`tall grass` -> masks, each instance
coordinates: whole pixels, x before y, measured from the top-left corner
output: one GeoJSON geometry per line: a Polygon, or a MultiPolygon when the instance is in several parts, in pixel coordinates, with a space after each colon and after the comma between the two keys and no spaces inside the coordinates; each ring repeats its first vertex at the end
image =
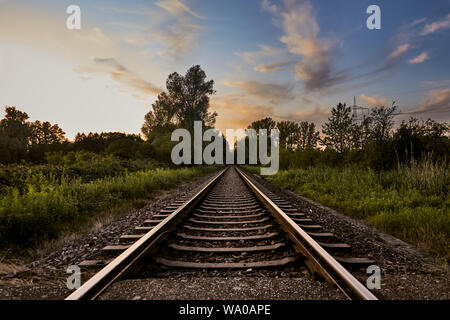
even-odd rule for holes
{"type": "Polygon", "coordinates": [[[120,176],[108,177],[84,183],[81,178],[75,178],[47,176],[40,174],[28,177],[21,188],[9,187],[6,193],[0,196],[0,245],[21,245],[26,246],[57,237],[63,230],[78,226],[94,216],[99,212],[110,209],[128,200],[146,198],[154,191],[173,188],[182,181],[186,181],[215,170],[212,166],[174,169],[157,169],[124,174],[120,176]]]}
{"type": "Polygon", "coordinates": [[[49,164],[37,164],[27,163],[4,165],[0,165],[0,195],[6,193],[8,188],[19,188],[21,192],[26,186],[28,177],[35,178],[41,176],[48,178],[51,181],[64,177],[69,178],[81,178],[83,182],[87,182],[107,177],[124,175],[128,172],[133,172],[154,169],[159,165],[150,159],[132,159],[128,160],[122,159],[109,155],[99,155],[91,153],[79,151],[80,152],[70,152],[64,155],[60,153],[48,154],[49,164]]]}
{"type": "Polygon", "coordinates": [[[301,194],[355,218],[364,220],[380,229],[409,242],[417,244],[442,257],[449,258],[450,223],[448,187],[450,183],[450,173],[449,166],[445,163],[433,163],[429,161],[422,161],[400,166],[393,170],[377,172],[371,169],[365,169],[357,167],[349,167],[342,169],[326,167],[313,167],[306,169],[292,169],[280,171],[275,175],[266,178],[279,186],[301,194]]]}

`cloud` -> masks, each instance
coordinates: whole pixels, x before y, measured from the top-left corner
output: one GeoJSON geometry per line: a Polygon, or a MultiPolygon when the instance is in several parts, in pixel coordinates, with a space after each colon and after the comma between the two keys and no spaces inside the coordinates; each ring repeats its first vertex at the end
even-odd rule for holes
{"type": "Polygon", "coordinates": [[[425,25],[425,26],[420,34],[420,35],[425,36],[435,32],[441,29],[446,29],[450,28],[450,15],[449,13],[446,17],[439,21],[434,22],[430,24],[425,25]]]}
{"type": "Polygon", "coordinates": [[[100,5],[102,6],[96,6],[96,8],[106,11],[109,11],[114,13],[123,14],[121,13],[132,15],[144,15],[142,16],[148,15],[152,15],[153,12],[150,9],[142,7],[138,9],[132,9],[121,7],[123,8],[117,8],[119,7],[100,5]]]}
{"type": "Polygon", "coordinates": [[[164,0],[156,3],[156,5],[165,10],[175,19],[173,23],[169,23],[163,31],[158,31],[153,34],[153,36],[165,43],[169,50],[162,51],[160,55],[167,55],[175,59],[179,59],[183,54],[195,44],[198,37],[203,28],[193,22],[192,17],[199,19],[203,19],[205,18],[196,13],[179,0],[164,0]]]}
{"type": "Polygon", "coordinates": [[[277,6],[275,5],[271,5],[269,1],[267,0],[263,0],[262,3],[262,9],[271,13],[275,15],[278,14],[279,14],[279,10],[277,6]]]}
{"type": "Polygon", "coordinates": [[[275,111],[272,107],[254,103],[243,99],[240,95],[228,94],[229,95],[215,96],[211,98],[211,110],[218,112],[218,117],[216,123],[216,127],[223,132],[227,129],[247,128],[248,125],[252,122],[258,119],[264,118],[268,116],[273,116],[275,111]]]}
{"type": "Polygon", "coordinates": [[[204,17],[195,12],[182,2],[178,0],[165,0],[157,2],[156,1],[156,5],[166,10],[172,14],[174,16],[178,16],[178,17],[182,16],[187,13],[188,14],[196,18],[200,19],[204,19],[204,17]]]}
{"type": "Polygon", "coordinates": [[[427,20],[428,19],[424,17],[424,18],[417,19],[410,23],[406,25],[409,28],[413,27],[417,25],[421,24],[427,20]]]}
{"type": "Polygon", "coordinates": [[[288,65],[295,63],[296,62],[290,61],[285,61],[287,62],[282,62],[270,64],[261,64],[252,68],[256,71],[264,73],[271,73],[279,70],[288,65]]]}
{"type": "Polygon", "coordinates": [[[420,106],[415,109],[411,111],[406,113],[407,114],[431,113],[446,113],[450,112],[450,88],[439,90],[432,90],[427,93],[428,98],[421,102],[420,106]]]}
{"type": "Polygon", "coordinates": [[[167,55],[174,59],[178,59],[194,45],[202,28],[194,24],[192,24],[187,21],[183,21],[172,25],[167,29],[165,31],[161,31],[154,34],[154,38],[155,37],[165,43],[169,50],[162,51],[160,55],[162,56],[167,55]]]}
{"type": "Polygon", "coordinates": [[[378,98],[378,95],[368,96],[364,94],[362,94],[361,93],[360,98],[367,102],[372,106],[374,107],[377,106],[385,106],[387,103],[387,99],[385,98],[378,98]]]}
{"type": "Polygon", "coordinates": [[[280,41],[285,44],[289,52],[296,55],[302,56],[302,58],[295,66],[294,72],[298,81],[303,81],[307,90],[320,90],[332,86],[342,79],[341,77],[333,77],[331,70],[331,61],[329,51],[331,47],[331,41],[319,38],[319,27],[312,7],[309,1],[303,1],[299,2],[291,0],[286,0],[284,3],[284,10],[268,1],[263,1],[262,8],[272,14],[277,18],[284,33],[280,41]]]}
{"type": "Polygon", "coordinates": [[[242,57],[248,64],[253,65],[259,62],[259,64],[253,67],[254,71],[265,73],[272,73],[281,69],[289,64],[293,64],[298,61],[289,61],[286,56],[286,50],[281,48],[276,48],[268,45],[264,45],[258,44],[259,50],[255,51],[249,51],[240,53],[236,53],[236,55],[242,57]],[[273,61],[275,59],[282,62],[268,63],[261,63],[263,60],[269,60],[264,58],[269,58],[273,61]]]}
{"type": "Polygon", "coordinates": [[[246,93],[254,97],[263,99],[271,103],[276,103],[283,102],[292,101],[295,97],[293,93],[293,85],[284,84],[268,83],[264,83],[256,81],[244,81],[232,82],[225,80],[222,83],[227,86],[242,89],[246,93]]]}
{"type": "Polygon", "coordinates": [[[248,64],[252,64],[256,63],[256,61],[262,57],[274,57],[283,53],[283,49],[275,48],[271,46],[258,44],[259,50],[257,51],[252,51],[240,53],[236,53],[236,55],[242,57],[248,64]]]}
{"type": "Polygon", "coordinates": [[[31,6],[23,6],[15,3],[10,5],[4,10],[0,10],[0,42],[25,45],[43,52],[49,53],[57,59],[66,61],[69,71],[75,71],[82,80],[105,80],[105,75],[118,84],[122,84],[126,90],[143,96],[149,94],[156,94],[160,90],[152,83],[162,83],[167,73],[158,63],[158,61],[151,60],[141,54],[134,48],[130,49],[129,46],[123,46],[118,43],[120,35],[107,32],[102,25],[94,26],[86,16],[81,30],[72,31],[67,29],[57,16],[43,9],[39,10],[31,6]],[[107,65],[97,62],[91,57],[114,57],[117,66],[107,65]],[[140,75],[149,75],[149,82],[142,79],[140,75]],[[126,67],[121,63],[116,62],[126,61],[126,67]],[[139,74],[134,73],[129,70],[137,70],[139,74]]]}
{"type": "Polygon", "coordinates": [[[450,79],[440,79],[442,80],[428,81],[424,81],[420,84],[423,88],[432,89],[438,89],[446,87],[450,87],[450,79]]]}
{"type": "Polygon", "coordinates": [[[418,57],[417,55],[417,57],[412,59],[408,61],[411,64],[416,64],[421,63],[428,59],[428,53],[426,52],[421,53],[418,57]]]}
{"type": "Polygon", "coordinates": [[[108,24],[114,26],[123,28],[128,29],[143,31],[147,30],[147,28],[143,26],[141,26],[135,23],[124,22],[120,21],[110,21],[112,22],[108,22],[108,24]]]}
{"type": "Polygon", "coordinates": [[[390,54],[389,59],[395,59],[404,53],[410,48],[410,44],[406,43],[407,44],[398,45],[396,49],[390,54]]]}
{"type": "Polygon", "coordinates": [[[328,109],[324,109],[317,103],[312,106],[308,108],[302,108],[290,113],[284,115],[280,115],[277,117],[283,120],[298,121],[310,121],[319,124],[325,122],[330,115],[331,115],[331,111],[328,109]]]}
{"type": "MultiPolygon", "coordinates": [[[[150,83],[140,78],[115,60],[114,58],[93,58],[93,64],[88,66],[78,66],[74,71],[80,75],[83,79],[89,79],[89,74],[108,74],[112,80],[125,86],[141,94],[155,96],[159,94],[162,90],[150,83]]],[[[135,94],[133,97],[140,98],[140,96],[135,94]]]]}

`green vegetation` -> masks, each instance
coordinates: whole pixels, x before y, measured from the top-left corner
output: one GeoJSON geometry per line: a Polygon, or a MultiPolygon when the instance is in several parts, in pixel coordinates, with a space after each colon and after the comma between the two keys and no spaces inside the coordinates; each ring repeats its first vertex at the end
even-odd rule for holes
{"type": "MultiPolygon", "coordinates": [[[[198,65],[190,67],[184,75],[174,72],[168,76],[165,91],[161,92],[144,118],[141,135],[118,132],[78,133],[73,142],[66,139],[64,131],[56,124],[38,121],[31,122],[28,114],[13,107],[5,107],[5,116],[0,122],[0,246],[11,244],[26,245],[57,237],[66,230],[76,229],[103,212],[149,196],[154,191],[173,187],[182,181],[213,171],[215,167],[175,169],[171,161],[171,149],[177,143],[171,140],[171,133],[178,128],[186,128],[192,132],[194,121],[201,121],[204,128],[213,128],[218,114],[210,111],[210,98],[215,92],[213,80],[207,80],[206,73],[198,65]]],[[[371,109],[359,119],[352,108],[338,102],[319,132],[313,122],[276,121],[269,117],[251,122],[248,128],[269,130],[278,129],[280,142],[280,173],[267,179],[283,187],[293,190],[351,216],[365,220],[383,230],[404,239],[424,246],[439,255],[448,257],[449,221],[448,204],[450,137],[450,124],[431,120],[424,121],[412,118],[395,127],[394,118],[398,110],[394,104],[390,107],[382,106],[371,109]]],[[[250,159],[247,146],[245,157],[250,159]]]]}
{"type": "MultiPolygon", "coordinates": [[[[343,168],[333,168],[326,166],[318,166],[305,169],[291,169],[279,171],[275,176],[266,176],[267,180],[281,187],[296,192],[337,210],[342,213],[358,219],[362,219],[381,230],[407,241],[421,246],[439,256],[449,259],[450,222],[448,188],[450,184],[450,171],[448,165],[424,160],[418,163],[413,161],[409,166],[403,165],[395,169],[379,172],[354,166],[343,168]]],[[[255,168],[249,169],[256,173],[255,168]]]]}
{"type": "Polygon", "coordinates": [[[132,200],[146,198],[156,191],[170,189],[185,181],[199,177],[216,169],[215,167],[198,167],[174,169],[163,169],[145,170],[97,179],[85,183],[82,178],[64,176],[58,177],[52,174],[36,173],[24,177],[24,180],[17,184],[21,187],[11,186],[5,188],[0,198],[0,245],[16,245],[27,246],[57,237],[64,230],[76,230],[96,214],[132,200]]]}
{"type": "MultiPolygon", "coordinates": [[[[359,120],[352,115],[352,108],[340,103],[331,109],[331,115],[322,126],[321,134],[317,131],[313,123],[288,121],[276,122],[270,118],[261,119],[252,123],[248,128],[261,129],[279,129],[280,149],[280,170],[276,175],[265,178],[281,187],[297,192],[355,218],[362,219],[382,230],[409,242],[417,244],[442,257],[449,259],[450,222],[448,188],[450,184],[448,161],[450,152],[450,125],[446,122],[439,122],[429,119],[425,121],[414,118],[401,122],[396,128],[394,120],[397,110],[394,104],[390,107],[383,106],[371,109],[359,120]]],[[[247,166],[248,170],[259,174],[259,168],[247,166]]]]}
{"type": "Polygon", "coordinates": [[[209,96],[215,93],[213,80],[207,81],[205,72],[197,65],[188,69],[184,76],[175,72],[169,75],[166,83],[167,91],[161,92],[145,117],[141,135],[118,132],[103,132],[77,133],[73,142],[67,139],[63,130],[55,123],[37,121],[31,122],[28,114],[11,106],[5,106],[5,117],[0,120],[0,247],[20,246],[26,248],[61,236],[67,231],[78,231],[107,212],[119,210],[130,203],[141,203],[156,191],[170,189],[186,181],[216,170],[216,166],[176,168],[171,161],[171,151],[174,144],[171,140],[171,132],[177,128],[193,128],[194,121],[202,121],[207,127],[213,127],[217,114],[209,111],[209,96]]]}

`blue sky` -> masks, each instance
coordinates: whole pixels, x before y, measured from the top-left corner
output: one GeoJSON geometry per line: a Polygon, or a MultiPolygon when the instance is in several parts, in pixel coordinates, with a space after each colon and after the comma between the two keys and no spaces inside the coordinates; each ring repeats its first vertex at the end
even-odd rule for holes
{"type": "Polygon", "coordinates": [[[102,131],[139,132],[144,116],[164,86],[167,75],[172,72],[184,73],[191,65],[200,64],[210,79],[214,79],[217,93],[211,100],[211,109],[218,111],[217,125],[219,129],[245,127],[252,121],[268,116],[278,120],[313,121],[320,126],[329,116],[330,109],[339,102],[353,103],[353,96],[357,97],[357,104],[367,107],[389,105],[395,100],[404,114],[398,120],[411,116],[447,121],[450,117],[450,0],[423,1],[299,0],[279,0],[220,1],[208,0],[111,1],[61,0],[19,1],[0,0],[0,105],[14,105],[28,113],[32,119],[47,120],[59,124],[71,139],[77,132],[102,131]],[[381,9],[381,30],[368,30],[366,26],[366,7],[376,3],[381,9]],[[66,25],[66,9],[72,3],[81,8],[81,30],[67,30],[66,25]]]}

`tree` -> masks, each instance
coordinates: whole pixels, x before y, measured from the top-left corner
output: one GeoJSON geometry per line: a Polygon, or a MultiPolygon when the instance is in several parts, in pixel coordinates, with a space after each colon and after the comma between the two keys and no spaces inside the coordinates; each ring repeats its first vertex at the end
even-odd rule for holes
{"type": "Polygon", "coordinates": [[[157,128],[168,128],[171,132],[176,126],[177,120],[175,116],[176,112],[176,105],[172,101],[168,94],[163,92],[158,95],[157,99],[152,105],[152,110],[147,113],[144,118],[144,123],[141,129],[144,136],[148,139],[153,131],[157,128]]]}
{"type": "Polygon", "coordinates": [[[39,121],[35,121],[30,125],[32,133],[31,134],[31,143],[39,145],[50,145],[65,142],[65,133],[57,124],[53,125],[46,121],[42,123],[39,121]]]}
{"type": "Polygon", "coordinates": [[[267,135],[270,135],[270,131],[276,127],[276,123],[272,118],[268,117],[257,121],[252,122],[250,126],[247,127],[250,129],[255,129],[257,132],[261,129],[266,129],[267,131],[267,135]]]}
{"type": "Polygon", "coordinates": [[[136,142],[126,138],[121,138],[123,139],[116,140],[110,143],[108,147],[106,148],[105,152],[114,156],[126,159],[130,159],[134,157],[140,145],[136,142]]]}
{"type": "Polygon", "coordinates": [[[385,142],[391,138],[391,131],[394,124],[393,118],[395,114],[394,114],[398,106],[393,105],[392,107],[384,107],[384,106],[377,108],[372,109],[370,115],[370,127],[371,135],[372,139],[379,143],[385,142]]]}
{"type": "Polygon", "coordinates": [[[82,150],[91,152],[98,153],[105,151],[112,142],[119,140],[127,140],[131,143],[139,143],[143,142],[142,138],[137,134],[128,134],[120,132],[111,132],[93,133],[91,132],[87,135],[83,133],[79,133],[75,136],[74,147],[75,150],[82,150]]]}
{"type": "Polygon", "coordinates": [[[393,135],[394,145],[395,151],[399,160],[406,162],[413,158],[418,159],[424,156],[429,157],[431,156],[435,159],[444,159],[448,156],[450,148],[450,140],[448,136],[450,129],[449,123],[439,123],[430,119],[424,122],[412,117],[407,121],[402,121],[399,127],[393,135]]]}
{"type": "Polygon", "coordinates": [[[351,134],[351,130],[353,123],[351,116],[351,108],[346,106],[346,104],[339,103],[331,112],[332,114],[328,121],[322,127],[322,133],[326,136],[320,141],[323,145],[338,152],[338,153],[342,153],[350,148],[351,145],[350,140],[351,134]]]}
{"type": "Polygon", "coordinates": [[[152,105],[152,110],[145,115],[145,120],[141,130],[144,136],[149,139],[154,128],[168,127],[181,127],[189,130],[193,132],[194,121],[202,121],[204,127],[213,127],[217,116],[216,112],[209,112],[209,96],[215,93],[213,80],[206,81],[206,75],[199,65],[190,68],[184,76],[175,72],[169,75],[166,82],[166,86],[167,92],[163,92],[159,94],[157,99],[152,105]]]}
{"type": "Polygon", "coordinates": [[[360,123],[353,122],[353,124],[350,129],[350,140],[351,148],[354,150],[362,150],[370,141],[371,133],[370,128],[371,122],[371,118],[367,117],[360,123]]]}
{"type": "Polygon", "coordinates": [[[26,157],[29,146],[29,140],[31,133],[31,129],[27,121],[29,117],[27,113],[18,110],[14,107],[5,107],[5,115],[4,119],[0,121],[0,150],[1,152],[0,161],[4,163],[15,162],[26,157]]]}
{"type": "Polygon", "coordinates": [[[302,121],[298,126],[298,131],[296,139],[297,150],[304,150],[317,148],[316,147],[319,140],[319,133],[316,129],[314,123],[310,123],[306,121],[302,121]]]}
{"type": "Polygon", "coordinates": [[[299,128],[298,124],[292,121],[281,121],[276,124],[277,127],[279,131],[280,147],[292,151],[294,148],[296,143],[296,139],[298,135],[299,128]]]}

